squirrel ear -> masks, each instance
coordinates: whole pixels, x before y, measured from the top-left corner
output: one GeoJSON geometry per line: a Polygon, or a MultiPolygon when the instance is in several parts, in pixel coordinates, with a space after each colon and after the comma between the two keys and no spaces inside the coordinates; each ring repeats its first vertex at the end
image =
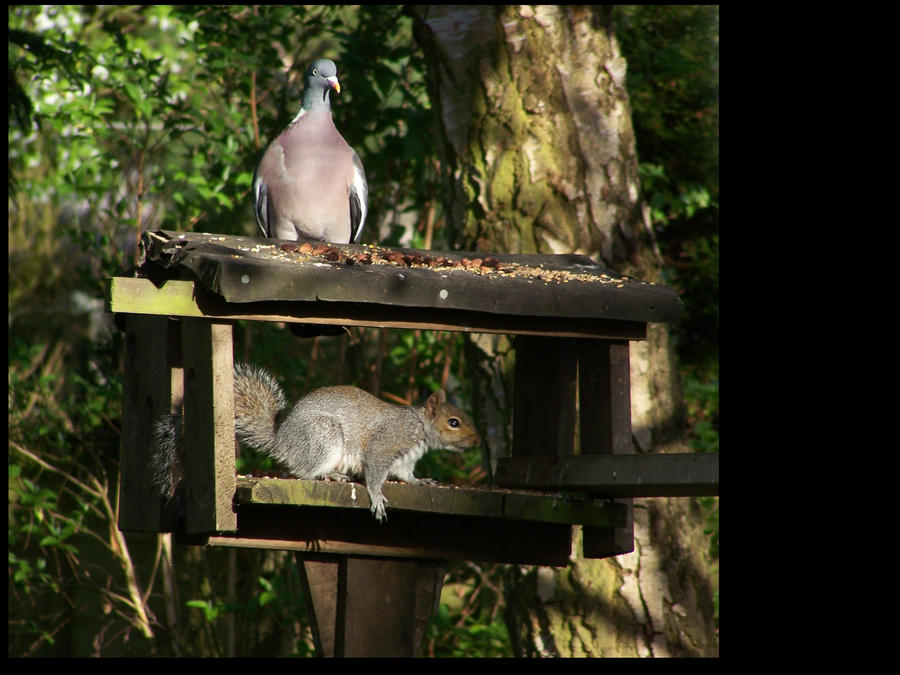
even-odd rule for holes
{"type": "Polygon", "coordinates": [[[436,415],[438,406],[442,403],[446,401],[446,395],[443,390],[439,390],[431,394],[425,402],[425,406],[426,416],[430,419],[436,415]]]}

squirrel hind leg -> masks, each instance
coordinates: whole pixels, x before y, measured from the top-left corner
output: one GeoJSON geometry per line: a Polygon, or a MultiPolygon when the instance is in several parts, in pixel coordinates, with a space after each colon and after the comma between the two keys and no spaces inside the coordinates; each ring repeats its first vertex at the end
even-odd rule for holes
{"type": "Polygon", "coordinates": [[[385,508],[389,504],[382,492],[382,487],[387,476],[387,468],[377,463],[373,464],[367,464],[365,467],[365,481],[371,504],[370,509],[378,522],[383,522],[386,518],[386,512],[385,508]]]}
{"type": "Polygon", "coordinates": [[[286,466],[294,476],[306,479],[318,479],[328,476],[342,476],[354,474],[356,470],[346,459],[346,452],[343,431],[339,423],[327,416],[319,415],[310,417],[293,419],[289,417],[281,426],[272,456],[286,466]]]}
{"type": "Polygon", "coordinates": [[[371,503],[370,509],[376,520],[380,523],[387,519],[385,507],[388,505],[388,501],[383,495],[379,485],[379,487],[376,493],[370,488],[368,489],[370,497],[371,503]]]}

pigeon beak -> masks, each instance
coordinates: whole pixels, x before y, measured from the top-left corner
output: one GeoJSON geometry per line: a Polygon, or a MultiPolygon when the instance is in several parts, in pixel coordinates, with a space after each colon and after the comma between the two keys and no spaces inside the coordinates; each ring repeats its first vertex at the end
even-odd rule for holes
{"type": "Polygon", "coordinates": [[[338,80],[336,76],[330,76],[332,77],[325,78],[331,88],[333,88],[336,92],[336,93],[340,94],[341,88],[338,80]]]}

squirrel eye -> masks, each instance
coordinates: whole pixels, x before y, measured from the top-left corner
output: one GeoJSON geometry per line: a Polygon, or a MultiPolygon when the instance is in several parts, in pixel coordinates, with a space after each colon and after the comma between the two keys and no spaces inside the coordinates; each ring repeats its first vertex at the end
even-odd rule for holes
{"type": "Polygon", "coordinates": [[[448,425],[453,428],[456,428],[460,426],[460,420],[456,418],[449,418],[448,421],[448,425]]]}

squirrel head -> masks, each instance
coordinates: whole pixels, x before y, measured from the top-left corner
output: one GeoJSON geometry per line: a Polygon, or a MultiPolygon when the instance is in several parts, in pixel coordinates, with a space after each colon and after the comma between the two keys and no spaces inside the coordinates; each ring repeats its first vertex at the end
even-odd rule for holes
{"type": "Polygon", "coordinates": [[[424,407],[425,416],[431,423],[443,444],[445,449],[461,453],[464,449],[473,447],[481,443],[481,439],[469,417],[461,410],[447,402],[446,394],[442,389],[430,395],[426,401],[424,407]]]}

